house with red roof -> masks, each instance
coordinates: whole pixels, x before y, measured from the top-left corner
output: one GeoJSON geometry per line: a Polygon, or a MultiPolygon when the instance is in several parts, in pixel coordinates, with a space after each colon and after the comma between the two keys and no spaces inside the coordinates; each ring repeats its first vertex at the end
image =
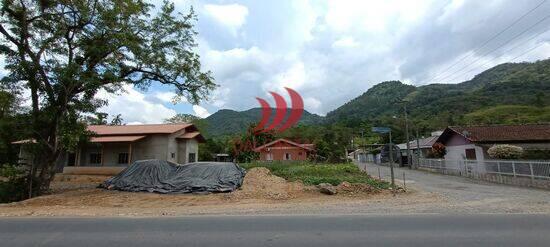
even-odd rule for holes
{"type": "Polygon", "coordinates": [[[524,125],[491,125],[469,126],[451,126],[445,129],[436,141],[443,144],[446,149],[445,159],[454,160],[476,160],[481,161],[490,158],[486,151],[494,145],[501,144],[507,144],[522,147],[525,151],[540,150],[550,150],[550,124],[526,124],[524,125]]]}
{"type": "MultiPolygon", "coordinates": [[[[159,159],[181,164],[198,161],[198,143],[205,142],[204,138],[193,124],[187,123],[179,124],[158,124],[136,125],[90,125],[87,130],[93,133],[89,141],[80,145],[75,152],[63,152],[58,159],[58,171],[68,174],[116,174],[136,160],[159,159]]],[[[26,164],[33,161],[22,147],[20,157],[28,157],[26,164]]],[[[20,141],[13,144],[29,143],[27,141],[20,141]]]]}
{"type": "Polygon", "coordinates": [[[259,153],[259,161],[300,161],[307,160],[315,151],[314,144],[302,144],[298,143],[282,138],[281,138],[258,147],[253,150],[259,153]]]}

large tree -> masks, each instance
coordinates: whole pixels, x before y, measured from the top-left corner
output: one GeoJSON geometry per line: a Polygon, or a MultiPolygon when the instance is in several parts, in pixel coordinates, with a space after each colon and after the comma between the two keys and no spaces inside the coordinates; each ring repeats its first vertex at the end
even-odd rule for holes
{"type": "Polygon", "coordinates": [[[30,92],[32,104],[31,109],[33,138],[37,140],[37,154],[41,162],[34,167],[35,181],[40,187],[40,191],[47,189],[54,174],[54,165],[62,149],[73,149],[85,133],[85,127],[81,120],[83,113],[92,113],[105,102],[93,99],[98,91],[119,92],[126,83],[145,89],[154,82],[172,86],[179,97],[184,97],[193,104],[205,99],[216,86],[209,72],[202,72],[199,57],[195,51],[196,44],[194,38],[196,34],[193,28],[196,17],[192,9],[187,14],[175,13],[173,4],[165,1],[159,8],[141,0],[2,0],[0,19],[0,52],[4,57],[9,74],[1,80],[5,87],[21,86],[30,92]]]}

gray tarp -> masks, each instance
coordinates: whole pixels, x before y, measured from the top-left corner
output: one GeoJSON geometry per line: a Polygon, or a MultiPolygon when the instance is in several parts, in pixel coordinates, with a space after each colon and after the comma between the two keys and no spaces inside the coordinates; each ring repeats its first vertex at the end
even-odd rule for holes
{"type": "Polygon", "coordinates": [[[171,162],[160,160],[141,160],[134,163],[122,171],[116,176],[105,181],[100,187],[109,189],[134,192],[143,191],[161,193],[181,193],[204,192],[229,192],[233,191],[241,186],[245,173],[244,169],[233,163],[225,162],[199,162],[180,165],[171,162]]]}

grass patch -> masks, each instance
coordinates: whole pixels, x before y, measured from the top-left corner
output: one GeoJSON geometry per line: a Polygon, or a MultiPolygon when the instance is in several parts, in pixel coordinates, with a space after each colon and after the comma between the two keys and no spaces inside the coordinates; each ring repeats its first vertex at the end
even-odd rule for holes
{"type": "Polygon", "coordinates": [[[275,162],[254,162],[250,163],[238,164],[247,170],[256,167],[267,167],[274,175],[282,177],[289,181],[295,181],[299,180],[308,185],[317,185],[321,183],[329,183],[333,185],[337,185],[345,181],[352,183],[365,183],[377,188],[384,189],[389,188],[389,183],[374,179],[366,173],[362,171],[354,164],[314,164],[307,162],[295,162],[291,163],[275,162]]]}

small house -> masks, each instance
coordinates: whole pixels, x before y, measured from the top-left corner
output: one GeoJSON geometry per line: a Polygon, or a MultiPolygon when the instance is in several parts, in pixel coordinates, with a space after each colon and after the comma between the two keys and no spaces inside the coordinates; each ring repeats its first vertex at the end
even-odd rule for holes
{"type": "Polygon", "coordinates": [[[482,161],[490,158],[486,151],[491,147],[498,144],[507,144],[521,147],[526,151],[550,150],[550,124],[527,124],[525,125],[495,125],[473,126],[453,126],[446,128],[436,141],[443,144],[446,150],[445,159],[454,160],[475,160],[482,161]]]}
{"type": "Polygon", "coordinates": [[[301,144],[285,139],[281,138],[271,142],[258,147],[253,150],[259,153],[259,161],[300,161],[307,160],[310,155],[314,153],[315,149],[313,144],[301,144]]]}

